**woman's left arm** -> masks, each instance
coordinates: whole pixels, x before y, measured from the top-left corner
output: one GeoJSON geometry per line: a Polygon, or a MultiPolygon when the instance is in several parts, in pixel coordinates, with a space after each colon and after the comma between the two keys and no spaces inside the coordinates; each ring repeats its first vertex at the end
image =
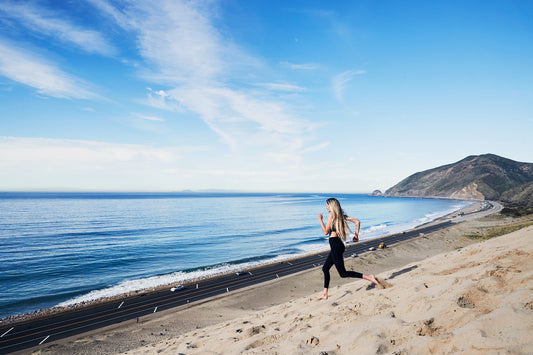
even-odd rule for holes
{"type": "Polygon", "coordinates": [[[359,236],[360,226],[360,222],[358,219],[351,217],[347,216],[346,219],[348,221],[354,223],[356,227],[355,236],[353,237],[353,241],[356,242],[359,240],[359,236]]]}

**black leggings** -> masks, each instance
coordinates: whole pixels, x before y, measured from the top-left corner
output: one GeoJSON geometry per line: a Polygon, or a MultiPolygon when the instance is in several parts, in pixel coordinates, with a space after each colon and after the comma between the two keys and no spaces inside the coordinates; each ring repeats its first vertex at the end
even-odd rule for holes
{"type": "Polygon", "coordinates": [[[364,276],[360,272],[349,271],[345,270],[343,254],[345,250],[345,246],[343,241],[338,237],[328,238],[331,250],[322,268],[324,275],[324,288],[329,288],[330,279],[330,275],[329,270],[334,264],[339,274],[343,278],[349,277],[356,278],[361,278],[364,276]]]}

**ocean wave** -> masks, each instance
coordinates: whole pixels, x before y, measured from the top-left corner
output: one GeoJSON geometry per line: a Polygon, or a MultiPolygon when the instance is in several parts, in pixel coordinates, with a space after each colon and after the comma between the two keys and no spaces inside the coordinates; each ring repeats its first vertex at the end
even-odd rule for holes
{"type": "Polygon", "coordinates": [[[381,225],[372,226],[363,230],[362,232],[367,233],[372,233],[386,229],[389,226],[386,224],[379,224],[381,225]]]}
{"type": "Polygon", "coordinates": [[[437,218],[442,216],[443,215],[441,211],[441,213],[436,212],[434,213],[430,213],[420,218],[415,220],[415,223],[422,224],[432,221],[437,218]]]}

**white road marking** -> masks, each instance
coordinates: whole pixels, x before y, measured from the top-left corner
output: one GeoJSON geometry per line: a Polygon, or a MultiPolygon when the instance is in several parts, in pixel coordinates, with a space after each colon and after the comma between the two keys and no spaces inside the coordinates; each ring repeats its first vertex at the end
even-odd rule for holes
{"type": "Polygon", "coordinates": [[[7,334],[12,330],[15,328],[13,327],[11,328],[5,332],[0,336],[0,338],[5,336],[7,334]]]}
{"type": "Polygon", "coordinates": [[[123,301],[118,307],[118,309],[120,309],[124,303],[123,301]]]}
{"type": "Polygon", "coordinates": [[[44,343],[50,336],[50,335],[46,336],[39,344],[40,345],[44,343]]]}
{"type": "Polygon", "coordinates": [[[200,285],[196,284],[196,289],[200,288],[199,287],[199,286],[200,285]]]}
{"type": "Polygon", "coordinates": [[[279,276],[280,275],[276,274],[276,277],[279,278],[279,276]]]}
{"type": "Polygon", "coordinates": [[[229,288],[225,289],[228,291],[226,292],[229,292],[229,288]]]}
{"type": "Polygon", "coordinates": [[[158,307],[155,307],[153,314],[154,313],[156,312],[158,307]]]}

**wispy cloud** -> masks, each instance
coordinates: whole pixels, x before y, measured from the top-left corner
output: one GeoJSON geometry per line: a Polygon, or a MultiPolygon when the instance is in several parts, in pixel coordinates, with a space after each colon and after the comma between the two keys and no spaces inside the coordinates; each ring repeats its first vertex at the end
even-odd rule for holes
{"type": "Polygon", "coordinates": [[[82,80],[62,71],[57,67],[38,56],[18,48],[0,38],[0,74],[14,81],[34,88],[41,94],[59,98],[91,99],[99,96],[90,90],[88,84],[82,80]]]}
{"type": "Polygon", "coordinates": [[[285,61],[279,63],[284,67],[286,67],[293,70],[314,70],[319,69],[319,65],[314,63],[310,63],[298,64],[292,63],[285,61]]]}
{"type": "MultiPolygon", "coordinates": [[[[117,8],[107,0],[85,0],[86,2],[91,4],[103,14],[112,19],[113,22],[118,26],[125,29],[134,29],[134,24],[123,11],[117,8]]],[[[119,6],[124,10],[127,6],[119,6]]]]}
{"type": "Polygon", "coordinates": [[[331,144],[329,143],[331,142],[324,142],[313,146],[311,146],[303,150],[302,153],[307,153],[319,151],[324,149],[331,144]]]}
{"type": "Polygon", "coordinates": [[[89,53],[95,53],[105,55],[115,55],[117,51],[105,38],[102,34],[96,31],[83,28],[72,23],[60,14],[39,6],[33,2],[20,2],[4,1],[0,3],[0,12],[3,12],[5,17],[18,22],[22,26],[31,33],[36,33],[47,36],[54,41],[78,48],[89,53]]]}
{"type": "Polygon", "coordinates": [[[243,79],[239,76],[246,67],[253,73],[260,61],[248,55],[244,50],[227,39],[213,26],[212,17],[216,15],[208,2],[168,1],[163,0],[154,3],[132,2],[119,10],[103,0],[91,0],[92,3],[126,29],[136,34],[139,52],[146,64],[142,76],[154,83],[174,88],[165,90],[149,89],[148,100],[151,106],[175,111],[182,109],[195,113],[230,147],[232,152],[247,152],[259,150],[278,151],[295,155],[306,145],[312,125],[306,124],[303,119],[292,114],[290,106],[279,99],[276,91],[301,92],[305,89],[296,85],[282,82],[276,83],[250,83],[256,90],[235,89],[234,82],[243,79]]]}
{"type": "Polygon", "coordinates": [[[293,84],[280,82],[278,83],[264,83],[256,84],[257,86],[265,88],[269,90],[275,91],[296,92],[303,92],[307,91],[307,89],[293,84]]]}
{"type": "Polygon", "coordinates": [[[102,0],[90,0],[90,2],[124,29],[133,32],[137,37],[139,51],[148,67],[143,75],[154,82],[183,83],[192,80],[210,80],[219,76],[231,65],[225,66],[233,60],[243,61],[237,58],[239,51],[230,43],[223,43],[221,37],[216,29],[210,23],[208,7],[201,2],[174,1],[164,0],[153,3],[138,1],[124,3],[119,10],[110,2],[102,0]]]}
{"type": "Polygon", "coordinates": [[[293,154],[302,147],[303,141],[302,134],[309,131],[305,122],[286,113],[286,109],[281,102],[255,98],[247,93],[220,87],[209,87],[182,87],[169,91],[172,98],[180,102],[185,108],[199,114],[209,127],[219,134],[223,142],[230,146],[233,152],[241,152],[245,149],[262,148],[268,150],[290,150],[293,154]]]}
{"type": "Polygon", "coordinates": [[[333,77],[332,82],[332,86],[335,97],[341,102],[344,102],[344,92],[348,84],[353,80],[355,76],[360,75],[366,72],[363,70],[349,70],[344,72],[333,77]]]}
{"type": "Polygon", "coordinates": [[[163,110],[181,112],[184,110],[179,104],[179,103],[173,100],[169,99],[169,95],[163,90],[159,90],[155,91],[150,88],[147,88],[148,92],[147,95],[147,99],[143,103],[151,107],[157,108],[163,110]]]}
{"type": "Polygon", "coordinates": [[[138,115],[138,117],[144,120],[153,121],[157,121],[161,122],[165,121],[164,119],[159,117],[153,116],[142,115],[138,115]]]}

